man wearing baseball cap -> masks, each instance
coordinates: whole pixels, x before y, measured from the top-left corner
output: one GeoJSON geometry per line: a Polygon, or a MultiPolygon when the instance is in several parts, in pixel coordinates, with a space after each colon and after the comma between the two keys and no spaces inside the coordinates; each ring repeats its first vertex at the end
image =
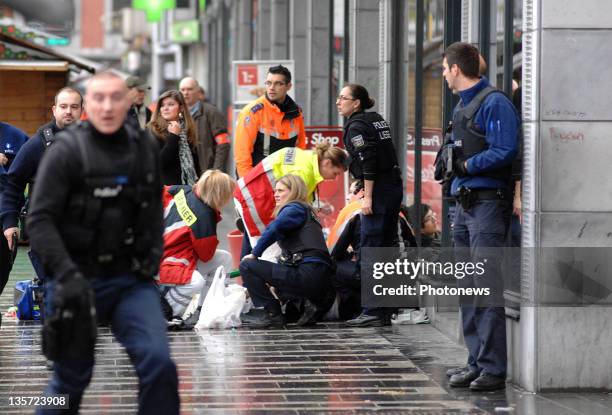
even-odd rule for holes
{"type": "Polygon", "coordinates": [[[152,114],[151,110],[144,105],[144,100],[146,91],[151,89],[143,79],[137,76],[131,76],[126,79],[126,84],[129,90],[128,95],[132,103],[128,113],[127,121],[135,127],[142,129],[144,129],[150,120],[152,114]]]}

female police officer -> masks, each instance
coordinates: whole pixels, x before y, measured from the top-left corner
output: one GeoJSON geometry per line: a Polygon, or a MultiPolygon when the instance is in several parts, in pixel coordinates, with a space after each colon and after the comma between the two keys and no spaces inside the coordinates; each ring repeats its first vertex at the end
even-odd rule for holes
{"type": "MultiPolygon", "coordinates": [[[[397,245],[397,223],[399,210],[403,195],[401,175],[388,123],[377,112],[364,112],[374,106],[374,101],[362,85],[349,83],[344,86],[336,101],[339,113],[348,119],[345,125],[343,138],[345,146],[352,158],[349,171],[355,178],[363,180],[364,194],[362,207],[361,240],[361,248],[376,247],[389,247],[397,245]]],[[[388,324],[389,321],[384,309],[364,309],[359,317],[346,322],[352,326],[370,326],[388,324]]],[[[361,267],[367,266],[361,262],[361,267]]]]}
{"type": "Polygon", "coordinates": [[[275,219],[270,223],[253,249],[252,254],[246,255],[240,263],[240,271],[244,282],[256,308],[241,316],[243,322],[251,328],[282,327],[284,322],[280,304],[272,295],[268,285],[275,287],[277,294],[282,297],[303,298],[309,300],[302,316],[298,321],[297,325],[305,325],[313,322],[317,309],[317,304],[322,304],[327,294],[331,293],[331,259],[324,240],[321,226],[308,203],[308,189],[302,178],[296,175],[288,174],[279,179],[275,185],[274,197],[276,205],[274,212],[275,219]],[[282,251],[278,264],[259,259],[266,248],[277,241],[282,251]]]}

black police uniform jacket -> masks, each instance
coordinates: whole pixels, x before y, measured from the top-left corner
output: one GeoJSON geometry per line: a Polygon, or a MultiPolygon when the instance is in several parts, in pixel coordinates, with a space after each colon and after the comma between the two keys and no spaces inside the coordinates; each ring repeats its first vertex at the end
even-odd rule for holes
{"type": "Polygon", "coordinates": [[[88,277],[110,276],[130,272],[150,278],[157,272],[163,248],[163,219],[159,165],[159,149],[148,133],[134,129],[126,123],[120,130],[111,135],[102,135],[87,122],[70,127],[58,134],[54,145],[48,148],[39,168],[27,223],[32,247],[41,257],[46,273],[54,278],[61,278],[78,270],[88,277]]]}
{"type": "Polygon", "coordinates": [[[374,180],[382,178],[388,175],[398,175],[399,169],[397,158],[388,123],[384,120],[380,114],[373,112],[358,112],[351,115],[345,125],[343,139],[345,146],[351,157],[350,172],[357,179],[374,180]]]}

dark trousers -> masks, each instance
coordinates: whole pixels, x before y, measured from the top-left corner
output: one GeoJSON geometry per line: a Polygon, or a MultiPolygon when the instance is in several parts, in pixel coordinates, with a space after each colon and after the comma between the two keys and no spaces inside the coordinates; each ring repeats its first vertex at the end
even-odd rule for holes
{"type": "Polygon", "coordinates": [[[333,285],[339,297],[339,315],[341,320],[347,320],[356,317],[361,312],[361,283],[360,276],[357,272],[358,266],[358,262],[347,260],[336,261],[336,271],[333,277],[333,285]]]}
{"type": "Polygon", "coordinates": [[[307,298],[316,305],[320,305],[325,299],[331,290],[331,271],[328,265],[317,262],[302,263],[294,267],[257,259],[248,259],[240,262],[240,271],[244,285],[248,290],[256,307],[264,307],[270,310],[278,310],[280,306],[277,300],[273,297],[267,284],[274,287],[281,298],[307,298]]]}
{"type": "MultiPolygon", "coordinates": [[[[152,280],[144,282],[130,273],[108,278],[99,278],[92,281],[92,286],[95,296],[97,318],[99,322],[110,323],[114,336],[125,348],[134,366],[139,379],[139,414],[179,414],[178,378],[176,367],[170,356],[165,319],[162,314],[159,293],[152,280]]],[[[40,414],[65,413],[74,414],[78,413],[83,392],[90,382],[94,364],[94,354],[92,349],[89,356],[76,359],[68,357],[55,363],[52,377],[45,392],[48,397],[58,394],[69,394],[70,410],[50,410],[40,409],[36,412],[40,414]]],[[[55,284],[53,280],[45,282],[47,309],[52,306],[55,284]]]]}
{"type": "MultiPolygon", "coordinates": [[[[403,196],[403,190],[401,178],[392,178],[384,179],[382,178],[375,181],[373,196],[373,215],[361,215],[361,228],[360,249],[371,247],[389,247],[398,246],[398,220],[400,207],[403,196]]],[[[382,315],[386,313],[384,309],[378,308],[363,309],[365,314],[372,315],[382,315]]],[[[371,265],[362,263],[360,259],[359,266],[359,273],[361,268],[372,269],[371,265]]],[[[395,311],[390,309],[386,311],[389,313],[395,311]]]]}
{"type": "Polygon", "coordinates": [[[454,232],[454,245],[458,252],[462,252],[461,248],[469,247],[469,260],[477,262],[487,258],[486,273],[480,277],[465,278],[459,281],[460,287],[487,287],[491,289],[491,295],[479,303],[472,299],[462,299],[461,308],[463,331],[465,342],[468,349],[468,364],[471,369],[501,377],[506,377],[507,360],[505,311],[503,305],[503,279],[501,268],[500,248],[504,246],[507,228],[507,202],[500,200],[479,200],[466,212],[461,205],[457,204],[455,215],[454,232]]]}

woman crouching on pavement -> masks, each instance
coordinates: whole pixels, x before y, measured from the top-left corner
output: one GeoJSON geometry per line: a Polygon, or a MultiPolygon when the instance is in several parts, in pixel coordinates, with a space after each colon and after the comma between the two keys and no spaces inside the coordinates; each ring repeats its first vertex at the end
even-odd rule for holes
{"type": "Polygon", "coordinates": [[[205,280],[207,276],[212,277],[218,266],[223,265],[227,271],[231,268],[232,260],[229,252],[217,249],[218,241],[216,231],[217,224],[221,219],[220,210],[231,201],[236,182],[230,176],[217,170],[207,170],[199,179],[193,187],[185,185],[168,186],[164,188],[163,201],[165,226],[164,235],[164,250],[159,273],[159,281],[162,297],[168,304],[164,304],[170,329],[192,328],[197,323],[206,292],[205,280]],[[200,294],[197,310],[184,321],[181,318],[196,292],[200,294]]]}
{"type": "Polygon", "coordinates": [[[283,327],[285,323],[279,302],[272,294],[269,286],[274,287],[277,293],[307,300],[303,315],[298,320],[297,325],[304,325],[314,323],[318,309],[317,305],[323,301],[327,293],[332,290],[331,283],[332,270],[330,257],[324,239],[321,226],[308,202],[308,190],[303,180],[299,176],[288,174],[279,179],[275,185],[274,196],[276,207],[273,213],[274,219],[265,230],[250,254],[243,257],[240,266],[240,270],[244,285],[248,290],[255,307],[249,313],[241,315],[242,323],[251,328],[283,327]],[[258,259],[266,248],[277,241],[282,251],[278,264],[258,259]]]}

